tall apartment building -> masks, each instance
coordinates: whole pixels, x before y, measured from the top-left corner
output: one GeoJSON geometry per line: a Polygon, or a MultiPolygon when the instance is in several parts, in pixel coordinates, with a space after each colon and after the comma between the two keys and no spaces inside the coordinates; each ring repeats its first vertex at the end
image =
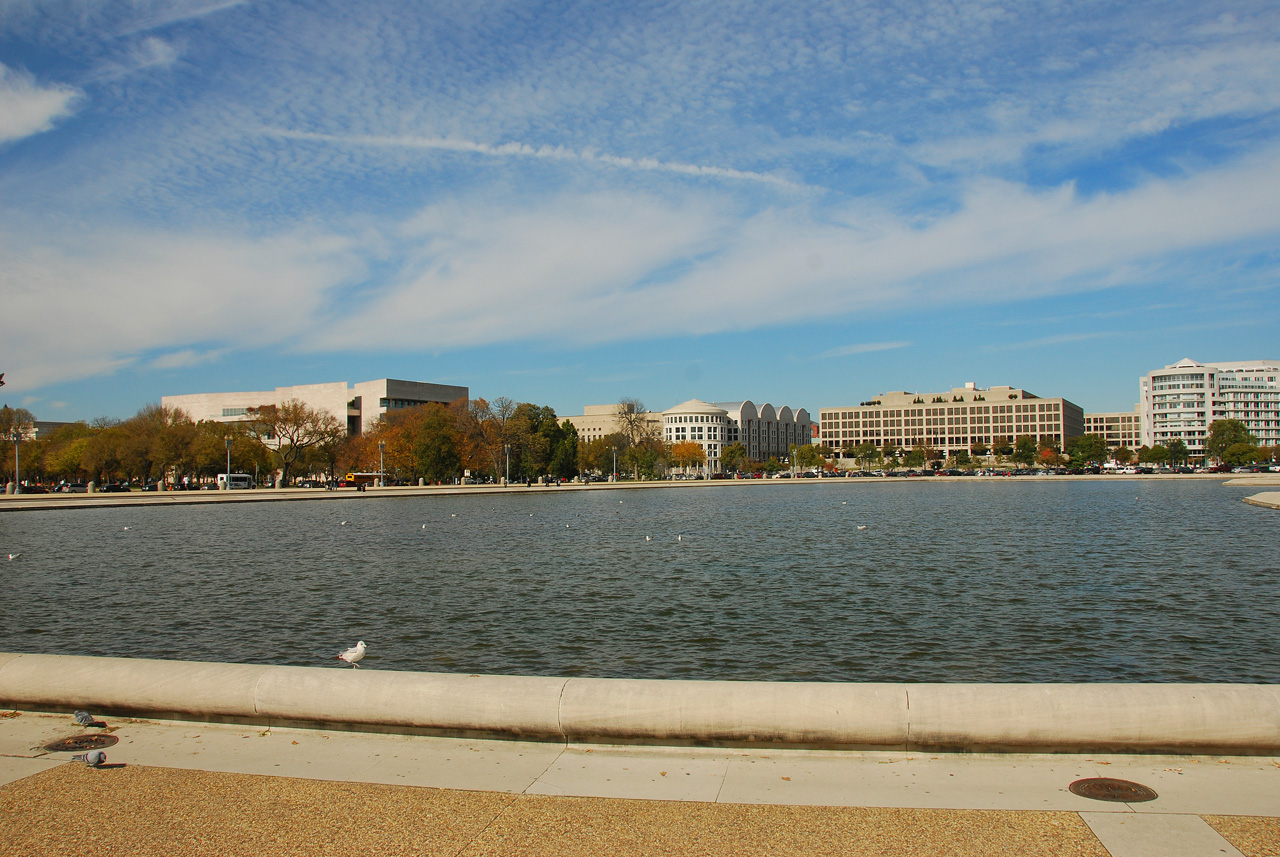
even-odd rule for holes
{"type": "Polygon", "coordinates": [[[1192,457],[1203,457],[1209,425],[1218,419],[1232,419],[1241,421],[1262,446],[1280,445],[1280,361],[1269,360],[1205,363],[1184,359],[1176,363],[1152,372],[1140,379],[1140,406],[1142,410],[1143,443],[1148,446],[1167,445],[1175,440],[1182,440],[1192,457]]]}
{"type": "Polygon", "coordinates": [[[448,404],[469,397],[468,387],[391,379],[380,379],[350,385],[346,382],[338,382],[280,387],[270,391],[183,394],[162,397],[162,405],[180,408],[196,421],[234,422],[248,419],[248,409],[267,405],[281,405],[290,400],[300,401],[315,409],[329,412],[347,426],[350,434],[359,434],[369,429],[382,415],[394,410],[430,403],[448,404]]]}
{"type": "Polygon", "coordinates": [[[1085,413],[1084,418],[1084,434],[1094,434],[1103,438],[1109,449],[1113,450],[1124,447],[1134,451],[1143,443],[1141,425],[1141,405],[1136,405],[1132,412],[1115,412],[1085,413]]]}
{"type": "Polygon", "coordinates": [[[890,443],[908,449],[918,444],[930,446],[948,456],[981,442],[989,447],[1000,441],[1011,443],[1023,435],[1062,448],[1069,439],[1084,434],[1084,413],[1079,406],[1062,398],[1042,398],[1017,387],[997,386],[984,389],[970,383],[943,393],[910,393],[903,391],[883,393],[859,405],[821,408],[816,439],[838,450],[869,443],[881,448],[890,443]]]}

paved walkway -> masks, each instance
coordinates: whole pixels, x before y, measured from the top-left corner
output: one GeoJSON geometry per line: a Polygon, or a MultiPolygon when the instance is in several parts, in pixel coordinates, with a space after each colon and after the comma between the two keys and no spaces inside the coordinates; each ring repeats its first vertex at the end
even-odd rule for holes
{"type": "Polygon", "coordinates": [[[106,749],[111,767],[95,770],[69,761],[71,752],[46,752],[43,744],[84,732],[68,715],[25,712],[0,718],[0,855],[277,855],[357,854],[396,855],[752,855],[803,854],[1110,855],[1114,857],[1198,857],[1202,855],[1280,856],[1280,760],[1276,758],[1109,756],[962,755],[566,745],[106,718],[117,745],[106,749]],[[1157,800],[1133,804],[1097,802],[1068,792],[1071,781],[1102,776],[1136,781],[1157,791],[1157,800]]]}

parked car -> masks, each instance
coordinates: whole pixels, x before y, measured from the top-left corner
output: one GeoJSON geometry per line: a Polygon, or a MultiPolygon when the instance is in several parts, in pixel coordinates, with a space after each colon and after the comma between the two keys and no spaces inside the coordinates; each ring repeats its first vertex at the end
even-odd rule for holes
{"type": "Polygon", "coordinates": [[[58,490],[62,493],[87,493],[88,487],[86,483],[79,482],[75,483],[67,483],[61,486],[58,490]]]}
{"type": "Polygon", "coordinates": [[[103,493],[126,493],[130,491],[130,487],[125,483],[106,483],[99,490],[103,493]]]}

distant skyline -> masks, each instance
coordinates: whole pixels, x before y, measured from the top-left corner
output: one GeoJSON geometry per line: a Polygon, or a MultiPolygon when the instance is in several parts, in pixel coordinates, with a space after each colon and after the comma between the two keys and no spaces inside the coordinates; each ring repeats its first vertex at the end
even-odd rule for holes
{"type": "Polygon", "coordinates": [[[473,396],[537,402],[565,415],[630,395],[657,411],[689,399],[770,401],[811,411],[884,393],[1007,384],[1104,412],[1133,408],[1141,375],[1179,360],[1274,360],[1280,356],[1280,12],[1272,3],[746,3],[262,2],[258,0],[0,0],[0,400],[52,421],[128,416],[161,396],[391,377],[469,386],[473,396]]]}

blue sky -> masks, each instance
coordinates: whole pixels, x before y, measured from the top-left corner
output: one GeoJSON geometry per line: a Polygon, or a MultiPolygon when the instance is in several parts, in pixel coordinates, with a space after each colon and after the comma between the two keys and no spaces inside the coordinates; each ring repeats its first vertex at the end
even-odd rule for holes
{"type": "Polygon", "coordinates": [[[161,395],[387,377],[468,385],[474,395],[546,403],[564,415],[630,395],[659,410],[692,397],[721,401],[745,398],[807,408],[854,403],[884,391],[1012,384],[1100,411],[1132,408],[1140,374],[1176,361],[1280,358],[1280,9],[1273,3],[956,3],[351,2],[0,0],[0,368],[7,383],[0,398],[51,420],[128,416],[161,395]]]}

